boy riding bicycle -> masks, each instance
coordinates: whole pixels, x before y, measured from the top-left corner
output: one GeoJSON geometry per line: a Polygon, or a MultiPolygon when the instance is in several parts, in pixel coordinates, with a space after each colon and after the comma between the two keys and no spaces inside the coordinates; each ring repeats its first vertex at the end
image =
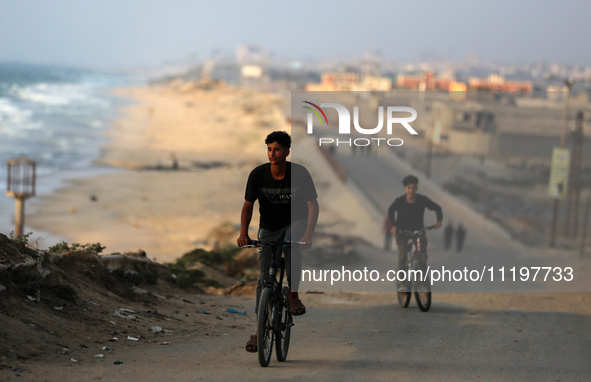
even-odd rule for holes
{"type": "MultiPolygon", "coordinates": [[[[305,314],[305,307],[299,298],[298,292],[301,257],[300,248],[307,249],[311,247],[313,234],[317,222],[319,211],[314,183],[307,169],[299,164],[288,162],[286,159],[290,152],[291,138],[287,132],[276,131],[269,134],[265,140],[269,162],[253,169],[249,176],[245,194],[245,201],[242,209],[240,235],[237,241],[239,247],[249,244],[251,240],[248,234],[255,201],[259,201],[260,222],[257,240],[269,242],[297,241],[306,243],[298,246],[286,245],[279,249],[285,254],[287,280],[291,291],[289,295],[290,313],[294,316],[305,314]]],[[[259,265],[260,271],[256,295],[257,312],[264,276],[268,273],[273,252],[269,246],[260,246],[259,251],[259,265]]],[[[256,335],[252,335],[246,345],[247,352],[257,352],[257,342],[256,335]]]]}
{"type": "MultiPolygon", "coordinates": [[[[403,180],[405,194],[395,199],[389,208],[388,213],[389,218],[392,224],[392,234],[396,236],[396,243],[398,247],[398,269],[407,271],[406,257],[409,250],[407,237],[396,235],[397,231],[407,230],[412,231],[420,230],[424,228],[424,213],[426,208],[435,212],[437,217],[437,221],[434,225],[435,228],[440,228],[442,224],[443,215],[441,207],[424,195],[417,194],[418,188],[418,178],[412,175],[408,175],[403,180]]],[[[419,255],[422,259],[417,259],[426,265],[427,257],[426,249],[427,247],[427,239],[425,233],[419,237],[421,252],[419,255]]],[[[399,292],[408,292],[406,283],[399,283],[399,292]]]]}

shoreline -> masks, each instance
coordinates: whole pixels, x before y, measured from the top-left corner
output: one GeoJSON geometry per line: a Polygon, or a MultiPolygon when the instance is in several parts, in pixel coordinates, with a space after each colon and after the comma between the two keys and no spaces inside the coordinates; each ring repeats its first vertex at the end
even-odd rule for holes
{"type": "MultiPolygon", "coordinates": [[[[174,200],[174,194],[166,192],[168,187],[172,190],[193,189],[195,193],[205,199],[200,184],[212,184],[214,179],[206,168],[200,169],[196,162],[207,165],[206,156],[190,152],[190,143],[185,138],[188,129],[186,124],[181,123],[184,116],[174,116],[176,110],[155,111],[170,123],[177,123],[182,126],[169,134],[168,142],[163,145],[158,140],[162,122],[149,120],[160,103],[177,101],[181,107],[188,107],[187,95],[177,94],[173,89],[165,88],[154,89],[147,86],[113,89],[116,96],[129,98],[130,102],[118,111],[118,118],[111,122],[112,128],[106,132],[106,143],[100,150],[100,154],[85,172],[60,172],[50,191],[40,193],[27,204],[25,232],[34,231],[30,240],[45,248],[63,240],[68,242],[89,243],[99,242],[107,247],[106,252],[124,252],[144,249],[154,261],[172,261],[196,246],[207,246],[209,229],[199,228],[214,222],[215,226],[224,224],[221,214],[205,219],[189,219],[185,214],[184,221],[171,224],[175,213],[181,215],[184,209],[192,210],[190,204],[197,201],[185,194],[181,200],[174,200]],[[176,171],[166,171],[171,165],[164,160],[180,146],[183,150],[176,150],[180,168],[176,171]],[[195,225],[195,234],[183,229],[195,225]],[[162,240],[169,244],[159,244],[162,240]]],[[[236,178],[236,167],[240,167],[240,163],[233,163],[215,172],[227,173],[218,177],[236,178]]],[[[208,140],[201,136],[201,142],[208,140]]]]}

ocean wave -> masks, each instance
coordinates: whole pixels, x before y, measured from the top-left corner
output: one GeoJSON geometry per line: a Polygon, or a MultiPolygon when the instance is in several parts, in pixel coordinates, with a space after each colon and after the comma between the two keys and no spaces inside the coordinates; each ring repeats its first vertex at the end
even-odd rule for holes
{"type": "Polygon", "coordinates": [[[105,128],[105,124],[103,121],[99,120],[92,120],[90,124],[94,129],[101,129],[105,128]]]}
{"type": "Polygon", "coordinates": [[[6,99],[0,98],[0,121],[5,121],[22,122],[30,119],[32,112],[29,110],[22,110],[17,106],[13,104],[10,100],[6,99]]]}
{"type": "Polygon", "coordinates": [[[91,84],[77,84],[47,83],[43,82],[25,86],[15,84],[11,88],[13,95],[20,100],[39,104],[51,107],[78,106],[86,106],[104,108],[109,107],[110,103],[107,99],[99,97],[94,94],[95,87],[91,84]]]}
{"type": "Polygon", "coordinates": [[[0,98],[0,136],[17,136],[21,130],[38,130],[44,125],[40,122],[32,120],[32,111],[27,109],[22,109],[7,99],[0,98]]]}
{"type": "MultiPolygon", "coordinates": [[[[100,149],[106,141],[105,131],[112,127],[110,122],[117,114],[122,99],[109,93],[112,87],[136,81],[128,76],[66,68],[15,64],[9,65],[0,63],[0,164],[13,157],[24,155],[36,161],[39,169],[50,168],[58,171],[90,167],[92,162],[100,155],[100,149]]],[[[0,179],[2,179],[2,166],[0,166],[0,179]]]]}

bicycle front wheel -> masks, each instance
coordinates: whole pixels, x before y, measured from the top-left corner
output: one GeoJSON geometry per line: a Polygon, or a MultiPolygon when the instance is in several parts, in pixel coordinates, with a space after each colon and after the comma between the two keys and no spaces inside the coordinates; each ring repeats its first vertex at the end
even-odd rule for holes
{"type": "Polygon", "coordinates": [[[411,297],[411,293],[409,292],[399,292],[397,293],[398,297],[398,301],[401,307],[403,308],[407,308],[409,305],[411,297]]]}
{"type": "Polygon", "coordinates": [[[283,362],[286,361],[290,343],[290,339],[291,327],[293,326],[291,314],[289,312],[289,301],[288,297],[289,293],[289,288],[285,286],[282,289],[281,298],[278,304],[280,322],[279,323],[279,329],[276,334],[275,345],[276,343],[276,357],[279,362],[283,362]]]}
{"type": "Polygon", "coordinates": [[[257,343],[259,363],[263,367],[267,367],[270,362],[274,338],[274,331],[272,326],[273,306],[273,297],[271,288],[264,288],[261,294],[259,304],[257,322],[257,343]]]}

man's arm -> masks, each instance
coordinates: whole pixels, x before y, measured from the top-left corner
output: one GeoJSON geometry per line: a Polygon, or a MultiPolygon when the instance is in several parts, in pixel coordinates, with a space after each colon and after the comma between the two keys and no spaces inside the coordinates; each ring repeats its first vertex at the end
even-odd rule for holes
{"type": "Polygon", "coordinates": [[[317,222],[319,214],[319,206],[316,198],[315,199],[307,202],[308,206],[308,221],[306,231],[303,237],[299,241],[307,243],[300,245],[300,248],[307,249],[311,248],[313,240],[313,235],[317,222]]]}
{"type": "Polygon", "coordinates": [[[240,235],[237,241],[238,246],[243,246],[249,244],[251,240],[248,234],[249,226],[252,218],[253,212],[254,203],[245,200],[242,210],[241,215],[241,222],[240,235]]]}

